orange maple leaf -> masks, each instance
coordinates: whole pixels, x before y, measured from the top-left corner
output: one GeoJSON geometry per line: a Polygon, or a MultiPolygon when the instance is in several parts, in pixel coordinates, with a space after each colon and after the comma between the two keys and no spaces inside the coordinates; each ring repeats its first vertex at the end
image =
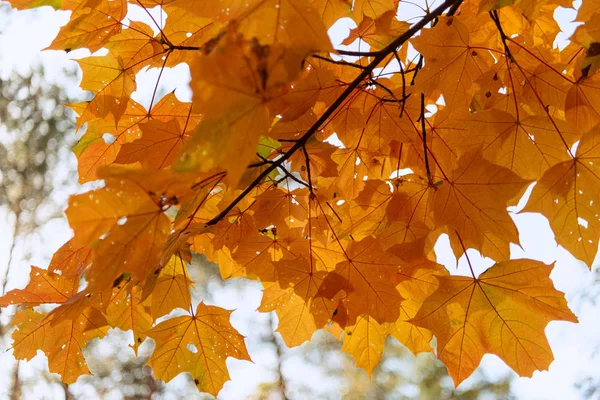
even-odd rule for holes
{"type": "Polygon", "coordinates": [[[176,317],[163,321],[146,333],[156,341],[156,348],[148,363],[154,371],[156,377],[167,382],[182,372],[189,372],[200,390],[210,393],[216,396],[229,377],[225,362],[226,357],[232,357],[243,360],[250,360],[242,336],[229,324],[229,319],[232,312],[221,308],[200,303],[193,315],[176,317]]]}
{"type": "Polygon", "coordinates": [[[521,376],[531,376],[535,370],[546,370],[554,358],[544,334],[545,326],[552,320],[578,321],[567,306],[562,293],[555,290],[549,276],[552,268],[536,260],[508,260],[496,264],[477,277],[444,276],[438,277],[439,287],[425,302],[410,322],[431,330],[438,338],[438,356],[446,365],[457,386],[474,371],[485,353],[496,354],[521,376]]]}

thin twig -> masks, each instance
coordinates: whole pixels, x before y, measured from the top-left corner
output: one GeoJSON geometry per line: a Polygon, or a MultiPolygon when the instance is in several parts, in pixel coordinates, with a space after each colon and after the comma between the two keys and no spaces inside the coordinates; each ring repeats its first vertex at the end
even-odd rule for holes
{"type": "Polygon", "coordinates": [[[316,55],[312,55],[312,57],[330,63],[334,64],[339,65],[347,66],[360,69],[364,69],[365,67],[361,65],[346,61],[342,60],[335,60],[315,54],[316,55]]]}
{"type": "Polygon", "coordinates": [[[336,49],[335,52],[340,55],[350,56],[363,57],[375,57],[379,55],[383,50],[371,52],[357,51],[344,50],[340,49],[336,49]]]}
{"type": "Polygon", "coordinates": [[[397,98],[393,92],[393,91],[383,84],[379,82],[375,79],[371,79],[368,83],[379,87],[381,88],[389,94],[396,102],[400,102],[401,100],[397,98]]]}
{"type": "Polygon", "coordinates": [[[312,196],[313,192],[313,187],[311,173],[310,164],[310,160],[309,155],[307,151],[306,146],[303,146],[302,148],[305,158],[305,163],[307,170],[308,187],[311,194],[312,196]]]}
{"type": "Polygon", "coordinates": [[[509,60],[514,61],[514,59],[512,55],[508,46],[507,40],[508,38],[504,31],[500,22],[499,15],[497,11],[498,10],[494,10],[489,12],[489,14],[491,18],[495,24],[497,29],[499,33],[504,47],[505,53],[505,54],[509,60]]]}
{"type": "Polygon", "coordinates": [[[419,55],[419,59],[415,67],[414,73],[410,83],[410,86],[413,86],[415,83],[416,78],[423,65],[423,56],[421,55],[419,55]]]}
{"type": "Polygon", "coordinates": [[[167,44],[169,45],[169,49],[175,50],[190,51],[198,51],[202,50],[202,47],[197,46],[193,46],[175,45],[171,45],[167,44]]]}
{"type": "MultiPolygon", "coordinates": [[[[397,61],[399,65],[402,81],[402,97],[406,99],[406,81],[404,68],[401,61],[397,51],[394,51],[394,54],[397,61]]],[[[399,118],[402,118],[405,108],[405,101],[403,101],[401,105],[401,109],[400,111],[399,118]]]]}
{"type": "Polygon", "coordinates": [[[447,13],[447,16],[453,16],[456,12],[462,3],[458,2],[456,3],[450,7],[447,13]]]}
{"type": "MultiPolygon", "coordinates": [[[[285,178],[289,178],[299,184],[303,186],[307,186],[308,188],[312,190],[312,186],[294,176],[291,172],[282,166],[279,166],[278,171],[282,171],[285,176],[285,178]]],[[[269,165],[275,163],[275,161],[271,160],[269,160],[259,154],[256,155],[261,159],[261,160],[264,164],[262,165],[269,165]]],[[[281,179],[283,180],[278,181],[277,185],[278,184],[284,181],[286,179],[281,179]]]]}
{"type": "MultiPolygon", "coordinates": [[[[312,186],[308,183],[305,182],[294,176],[291,172],[284,168],[279,168],[278,170],[283,172],[285,176],[285,178],[288,178],[299,184],[308,188],[312,191],[312,186]]],[[[282,179],[278,184],[284,181],[286,179],[282,179]]]]}

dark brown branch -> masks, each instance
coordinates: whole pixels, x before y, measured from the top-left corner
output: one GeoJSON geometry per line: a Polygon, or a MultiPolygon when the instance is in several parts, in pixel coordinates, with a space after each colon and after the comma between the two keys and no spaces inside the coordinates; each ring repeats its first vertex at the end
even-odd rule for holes
{"type": "Polygon", "coordinates": [[[364,69],[365,67],[361,65],[346,61],[342,60],[335,60],[315,54],[316,55],[312,55],[312,57],[330,63],[334,64],[339,65],[347,66],[360,69],[364,69]]]}
{"type": "Polygon", "coordinates": [[[305,163],[307,171],[308,187],[311,193],[311,196],[313,193],[313,187],[311,173],[310,164],[310,160],[308,152],[305,145],[302,148],[305,158],[305,163]]]}
{"type": "Polygon", "coordinates": [[[191,46],[173,45],[169,45],[169,48],[173,50],[192,51],[197,51],[202,50],[202,47],[195,46],[191,46]]]}
{"type": "Polygon", "coordinates": [[[428,154],[427,140],[426,129],[425,106],[425,97],[423,93],[421,93],[421,111],[420,118],[422,133],[424,159],[426,170],[428,182],[430,186],[433,186],[432,181],[429,163],[428,154]]]}
{"type": "Polygon", "coordinates": [[[455,15],[456,12],[460,6],[462,2],[458,2],[454,4],[448,9],[447,16],[451,16],[455,15]]]}
{"type": "Polygon", "coordinates": [[[291,172],[284,168],[279,167],[279,171],[283,171],[285,178],[281,180],[278,184],[288,178],[301,185],[308,187],[312,192],[312,186],[294,176],[291,172]]]}
{"type": "MultiPolygon", "coordinates": [[[[312,192],[312,185],[310,185],[294,176],[290,171],[280,165],[278,169],[278,171],[282,171],[285,176],[284,178],[276,182],[278,184],[282,182],[286,179],[289,178],[299,184],[303,186],[307,186],[312,192]]],[[[265,158],[259,154],[256,155],[261,159],[261,161],[263,166],[265,165],[269,165],[274,163],[277,161],[269,160],[265,158]]]]}
{"type": "MultiPolygon", "coordinates": [[[[402,80],[402,97],[406,99],[406,83],[405,72],[401,61],[397,52],[395,50],[394,54],[399,64],[400,71],[402,80]]],[[[399,118],[402,118],[405,108],[405,101],[403,101],[401,107],[399,118]]]]}
{"type": "Polygon", "coordinates": [[[509,60],[514,61],[514,59],[511,53],[507,42],[508,38],[504,31],[500,22],[499,15],[497,11],[498,10],[494,10],[489,12],[489,14],[495,25],[499,33],[504,47],[505,53],[505,54],[509,60]]]}
{"type": "MultiPolygon", "coordinates": [[[[376,86],[380,87],[389,94],[393,98],[389,99],[381,97],[375,96],[379,101],[383,102],[392,103],[396,103],[400,105],[401,109],[400,117],[401,117],[405,106],[406,100],[411,96],[410,92],[407,96],[405,92],[405,87],[403,87],[403,97],[399,98],[388,88],[383,84],[373,79],[370,83],[376,86]]],[[[404,84],[404,78],[403,81],[404,84]]]]}
{"type": "Polygon", "coordinates": [[[400,102],[399,98],[398,100],[397,98],[393,92],[393,91],[383,84],[379,82],[375,79],[371,79],[368,83],[376,86],[379,87],[388,93],[395,101],[400,102]]]}
{"type": "Polygon", "coordinates": [[[383,49],[379,51],[370,52],[352,51],[348,50],[336,49],[335,52],[340,55],[348,56],[365,57],[374,57],[378,56],[381,52],[385,50],[386,49],[383,49]]]}
{"type": "Polygon", "coordinates": [[[265,161],[257,162],[250,164],[249,164],[247,168],[257,168],[274,163],[272,162],[274,161],[268,160],[265,161]]]}
{"type": "Polygon", "coordinates": [[[371,94],[371,95],[379,101],[385,103],[396,103],[400,104],[405,102],[410,96],[411,98],[412,93],[408,93],[405,97],[401,98],[386,98],[378,96],[371,94]]]}
{"type": "Polygon", "coordinates": [[[438,7],[430,13],[426,15],[418,22],[383,49],[376,53],[375,57],[348,86],[344,91],[296,143],[284,154],[275,162],[268,167],[251,183],[226,207],[217,215],[205,224],[208,226],[214,225],[222,219],[266,177],[281,164],[288,159],[308,141],[346,100],[351,93],[361,84],[386,57],[411,38],[424,27],[434,19],[440,15],[449,7],[457,3],[462,2],[462,0],[446,0],[438,7]]]}
{"type": "Polygon", "coordinates": [[[423,56],[421,55],[419,55],[419,59],[415,67],[414,68],[414,73],[410,83],[410,86],[413,86],[415,83],[416,78],[423,65],[423,56]]]}

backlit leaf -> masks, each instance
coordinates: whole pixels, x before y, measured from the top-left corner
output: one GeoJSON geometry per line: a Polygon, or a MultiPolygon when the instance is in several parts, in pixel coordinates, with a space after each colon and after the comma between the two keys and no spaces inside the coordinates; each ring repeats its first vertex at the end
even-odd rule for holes
{"type": "Polygon", "coordinates": [[[446,365],[456,385],[468,377],[478,365],[486,352],[497,355],[520,375],[531,376],[535,370],[546,370],[554,358],[544,333],[547,324],[554,320],[577,322],[577,318],[569,310],[561,292],[555,290],[549,276],[551,267],[534,260],[512,260],[495,264],[477,278],[454,276],[438,277],[439,287],[423,304],[411,322],[431,330],[436,335],[438,342],[438,356],[446,365]]]}
{"type": "Polygon", "coordinates": [[[229,321],[232,311],[225,310],[214,306],[210,306],[200,303],[193,315],[176,317],[164,321],[148,331],[148,335],[156,341],[156,347],[149,361],[149,365],[153,368],[156,378],[168,382],[183,371],[191,374],[200,390],[216,396],[225,382],[229,380],[229,376],[225,363],[227,356],[250,361],[244,342],[244,338],[231,326],[229,321]]]}

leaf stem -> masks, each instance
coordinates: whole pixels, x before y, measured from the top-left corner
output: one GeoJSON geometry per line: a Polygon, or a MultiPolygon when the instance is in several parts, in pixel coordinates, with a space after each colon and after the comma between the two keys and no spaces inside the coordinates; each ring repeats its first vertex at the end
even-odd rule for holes
{"type": "Polygon", "coordinates": [[[455,230],[455,232],[457,236],[463,250],[471,273],[474,280],[477,280],[469,257],[465,246],[459,233],[455,230]]]}

